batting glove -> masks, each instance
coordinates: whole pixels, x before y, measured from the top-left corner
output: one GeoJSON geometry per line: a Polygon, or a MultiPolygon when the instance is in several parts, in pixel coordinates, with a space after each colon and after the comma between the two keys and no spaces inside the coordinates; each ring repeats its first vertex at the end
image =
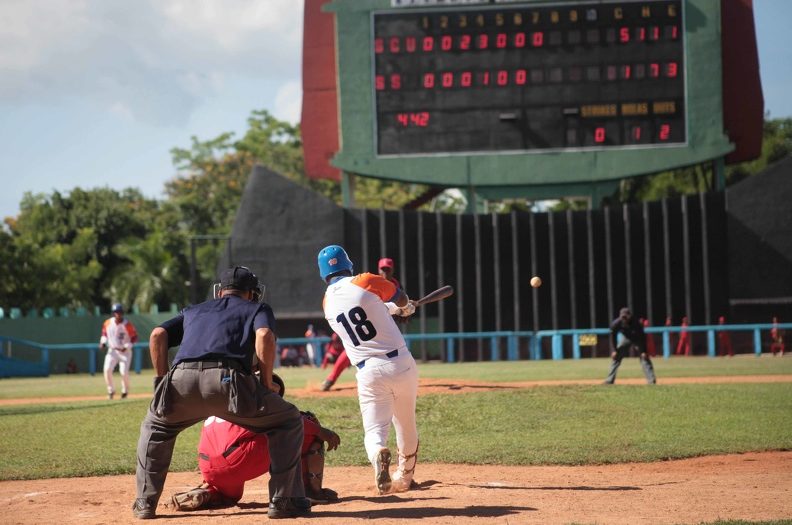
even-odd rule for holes
{"type": "Polygon", "coordinates": [[[414,314],[416,309],[415,306],[412,302],[408,302],[407,304],[399,309],[400,310],[398,314],[399,315],[403,317],[408,317],[413,314],[414,314]]]}

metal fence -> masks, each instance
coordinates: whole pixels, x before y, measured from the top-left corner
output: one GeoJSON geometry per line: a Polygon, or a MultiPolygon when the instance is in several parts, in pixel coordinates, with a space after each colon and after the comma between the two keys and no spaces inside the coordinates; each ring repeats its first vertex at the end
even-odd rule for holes
{"type": "MultiPolygon", "coordinates": [[[[550,359],[559,360],[567,358],[582,359],[582,348],[588,346],[601,336],[609,337],[609,328],[594,329],[569,329],[561,330],[440,333],[404,334],[405,340],[416,358],[425,361],[436,359],[444,362],[453,363],[462,361],[461,348],[465,341],[472,341],[488,349],[489,354],[479,350],[477,360],[520,360],[522,355],[532,360],[550,359]],[[434,342],[440,346],[437,355],[429,356],[425,342],[434,342]]],[[[71,351],[86,351],[87,372],[93,375],[97,372],[98,350],[96,342],[71,344],[41,344],[36,342],[4,336],[0,336],[0,378],[19,376],[48,376],[50,372],[50,357],[52,352],[71,351]],[[14,347],[25,348],[30,356],[30,349],[37,349],[39,360],[35,361],[14,358],[14,347]]],[[[671,335],[686,331],[690,333],[702,333],[706,335],[706,356],[717,357],[716,337],[717,333],[742,333],[751,336],[753,353],[758,357],[763,353],[763,332],[766,336],[774,326],[781,331],[792,330],[792,323],[777,324],[717,325],[650,327],[644,329],[648,336],[660,336],[661,357],[668,359],[672,356],[671,335]]],[[[281,350],[287,346],[303,346],[310,343],[318,350],[314,356],[315,364],[321,364],[325,344],[331,340],[327,337],[310,338],[284,338],[277,341],[276,365],[279,365],[281,350]]],[[[144,356],[148,364],[148,343],[136,343],[134,347],[133,368],[138,375],[143,368],[144,356]]]]}

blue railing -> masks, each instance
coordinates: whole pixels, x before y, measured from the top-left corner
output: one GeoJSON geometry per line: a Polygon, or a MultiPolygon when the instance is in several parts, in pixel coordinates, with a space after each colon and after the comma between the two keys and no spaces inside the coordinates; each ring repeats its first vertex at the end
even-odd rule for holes
{"type": "MultiPolygon", "coordinates": [[[[489,341],[489,360],[518,360],[521,342],[527,340],[529,358],[533,360],[543,359],[543,343],[546,338],[550,338],[550,358],[556,360],[564,359],[565,338],[571,337],[572,359],[581,359],[581,336],[593,335],[609,337],[608,328],[579,329],[524,331],[460,332],[405,334],[405,340],[411,349],[419,341],[444,341],[444,361],[451,363],[459,361],[459,350],[464,340],[489,341]]],[[[716,332],[751,332],[755,356],[762,354],[762,332],[768,333],[775,325],[769,324],[747,324],[742,325],[703,325],[682,327],[676,326],[646,327],[646,334],[661,334],[662,358],[668,359],[671,355],[671,334],[686,331],[690,333],[703,332],[707,334],[707,356],[716,357],[716,332]]],[[[0,367],[10,367],[13,360],[6,357],[15,344],[40,350],[40,369],[48,373],[50,364],[50,351],[87,350],[87,370],[92,376],[97,372],[97,354],[99,350],[96,343],[54,344],[43,344],[27,340],[4,336],[0,336],[0,355],[4,356],[0,363],[0,367]]],[[[284,346],[312,343],[317,350],[314,356],[317,365],[321,363],[325,343],[330,341],[330,337],[300,338],[280,338],[277,343],[277,356],[284,346]]],[[[139,342],[134,345],[133,368],[139,375],[142,369],[144,352],[148,347],[147,343],[139,342]]],[[[792,330],[792,323],[781,323],[776,326],[781,330],[792,330]]],[[[0,377],[4,377],[3,370],[0,370],[0,377]]]]}

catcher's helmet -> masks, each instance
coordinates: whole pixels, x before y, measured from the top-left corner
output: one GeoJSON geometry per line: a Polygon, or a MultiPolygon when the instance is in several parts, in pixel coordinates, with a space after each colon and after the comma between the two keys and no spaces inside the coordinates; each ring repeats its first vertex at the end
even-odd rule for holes
{"type": "Polygon", "coordinates": [[[348,255],[342,247],[337,245],[330,245],[321,250],[318,255],[318,265],[321,278],[324,280],[331,275],[346,270],[352,271],[353,265],[348,255]]]}
{"type": "Polygon", "coordinates": [[[111,308],[111,313],[124,313],[124,309],[122,304],[120,303],[114,303],[111,308]]]}

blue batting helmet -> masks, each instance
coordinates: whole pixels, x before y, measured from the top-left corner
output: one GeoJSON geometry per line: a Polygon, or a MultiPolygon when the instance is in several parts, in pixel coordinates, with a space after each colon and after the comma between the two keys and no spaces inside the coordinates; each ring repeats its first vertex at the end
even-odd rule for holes
{"type": "Polygon", "coordinates": [[[124,313],[124,309],[122,304],[120,303],[114,303],[111,308],[111,313],[124,313]]]}
{"type": "Polygon", "coordinates": [[[335,245],[330,245],[321,250],[318,255],[318,263],[320,275],[323,280],[332,274],[346,270],[352,271],[353,265],[347,253],[341,246],[335,245]]]}

